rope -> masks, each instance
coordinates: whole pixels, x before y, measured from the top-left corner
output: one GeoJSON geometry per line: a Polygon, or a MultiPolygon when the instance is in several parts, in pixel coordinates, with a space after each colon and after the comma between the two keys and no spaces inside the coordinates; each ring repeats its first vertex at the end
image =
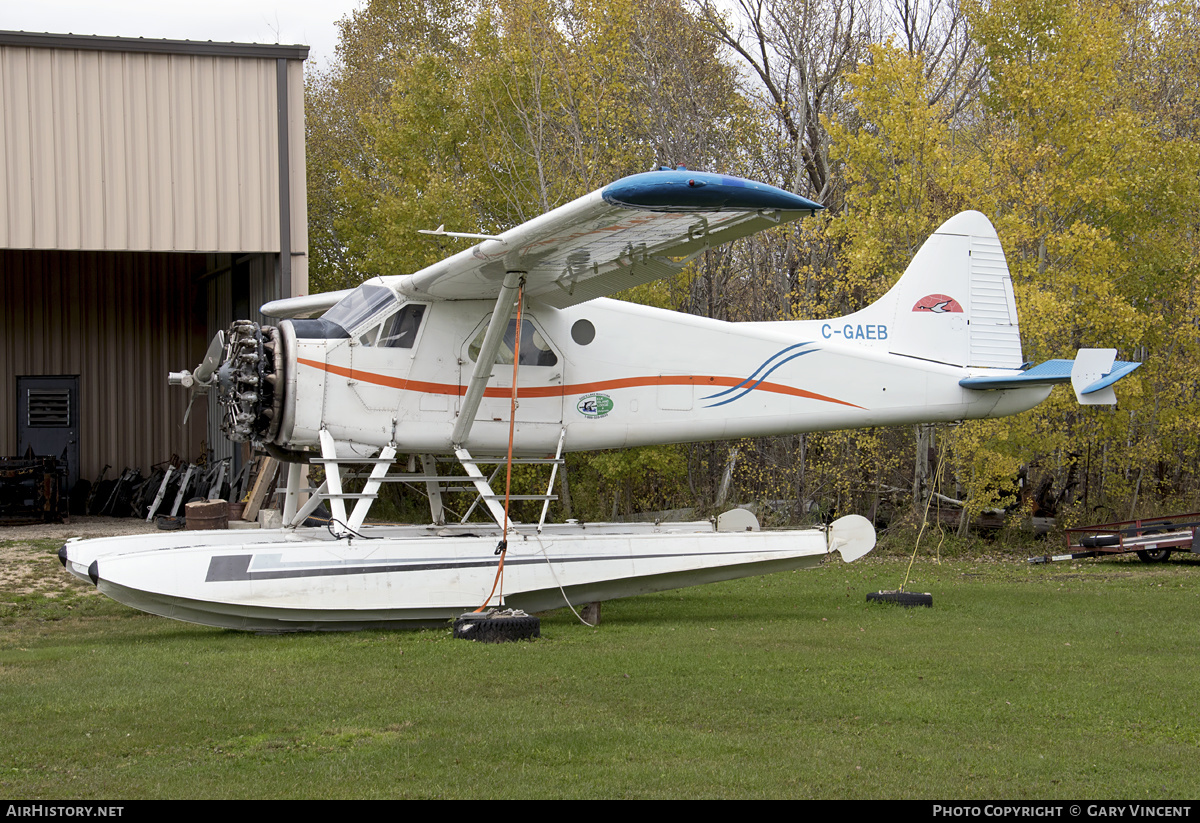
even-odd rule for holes
{"type": "Polygon", "coordinates": [[[563,586],[556,573],[552,562],[549,556],[546,552],[545,547],[540,537],[537,538],[539,547],[545,561],[548,569],[563,598],[565,604],[582,624],[595,629],[596,624],[588,623],[579,613],[566,594],[563,586]]]}
{"type": "MultiPolygon", "coordinates": [[[[940,487],[944,472],[944,462],[947,438],[943,437],[940,448],[938,460],[931,488],[931,492],[927,497],[922,522],[906,572],[904,579],[899,588],[900,591],[904,591],[909,579],[922,536],[927,524],[930,505],[933,499],[932,490],[940,487]]],[[[941,528],[939,519],[939,528],[941,537],[936,550],[940,559],[940,548],[944,542],[945,530],[941,528]]]]}

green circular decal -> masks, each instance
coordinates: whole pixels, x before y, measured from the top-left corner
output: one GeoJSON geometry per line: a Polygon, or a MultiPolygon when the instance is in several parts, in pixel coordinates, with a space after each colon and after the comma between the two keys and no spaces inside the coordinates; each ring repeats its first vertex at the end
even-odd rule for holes
{"type": "Polygon", "coordinates": [[[593,418],[600,418],[604,417],[612,411],[614,407],[614,403],[610,397],[604,394],[593,394],[582,397],[577,404],[577,410],[586,417],[593,418]]]}

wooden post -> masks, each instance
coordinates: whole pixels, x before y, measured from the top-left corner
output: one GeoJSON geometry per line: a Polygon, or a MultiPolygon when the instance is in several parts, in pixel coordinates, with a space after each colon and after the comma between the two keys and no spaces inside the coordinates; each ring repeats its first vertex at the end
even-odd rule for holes
{"type": "Polygon", "coordinates": [[[250,497],[243,514],[243,520],[250,522],[255,521],[264,499],[277,470],[278,464],[276,460],[270,456],[260,457],[260,466],[250,497]]]}

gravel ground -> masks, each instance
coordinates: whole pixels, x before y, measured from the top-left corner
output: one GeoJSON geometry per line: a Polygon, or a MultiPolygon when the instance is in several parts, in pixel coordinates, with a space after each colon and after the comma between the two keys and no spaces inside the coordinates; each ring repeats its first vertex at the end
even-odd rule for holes
{"type": "Polygon", "coordinates": [[[68,523],[21,526],[0,526],[0,592],[23,594],[38,592],[51,596],[71,589],[83,593],[94,593],[95,589],[64,571],[57,557],[58,546],[70,537],[92,538],[157,532],[155,525],[136,518],[90,517],[71,517],[68,523]],[[32,541],[54,540],[56,545],[49,549],[44,545],[32,541]]]}
{"type": "Polygon", "coordinates": [[[57,524],[40,524],[24,526],[0,526],[0,540],[66,539],[72,537],[91,538],[133,534],[154,533],[157,529],[155,524],[138,518],[90,517],[72,516],[67,523],[57,524]]]}

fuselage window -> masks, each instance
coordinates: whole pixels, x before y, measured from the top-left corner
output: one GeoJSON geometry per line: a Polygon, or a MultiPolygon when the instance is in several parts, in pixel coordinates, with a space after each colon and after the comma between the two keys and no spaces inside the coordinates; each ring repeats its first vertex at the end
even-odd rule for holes
{"type": "MultiPolygon", "coordinates": [[[[522,326],[519,366],[553,366],[557,364],[557,357],[544,337],[529,320],[524,320],[522,326]]],[[[517,320],[511,319],[495,360],[496,364],[512,365],[516,338],[517,320]]],[[[474,361],[478,359],[486,332],[486,324],[468,347],[468,356],[474,361]]]]}
{"type": "Polygon", "coordinates": [[[587,345],[594,340],[596,331],[592,322],[586,319],[580,319],[574,323],[571,329],[572,338],[579,346],[587,345]]]}

